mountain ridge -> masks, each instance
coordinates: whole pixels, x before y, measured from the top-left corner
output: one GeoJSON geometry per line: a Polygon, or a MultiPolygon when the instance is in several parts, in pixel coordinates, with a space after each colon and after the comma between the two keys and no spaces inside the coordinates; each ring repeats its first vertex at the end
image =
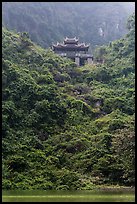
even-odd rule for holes
{"type": "Polygon", "coordinates": [[[126,21],[128,17],[134,10],[134,6],[129,2],[93,2],[57,2],[18,2],[3,2],[2,7],[2,19],[3,25],[10,29],[16,29],[17,32],[28,32],[30,36],[31,40],[45,48],[51,47],[52,43],[56,43],[58,41],[62,41],[65,36],[72,37],[76,36],[84,42],[91,43],[92,47],[91,49],[94,49],[96,45],[100,45],[108,43],[121,37],[127,33],[126,25],[126,21]]]}

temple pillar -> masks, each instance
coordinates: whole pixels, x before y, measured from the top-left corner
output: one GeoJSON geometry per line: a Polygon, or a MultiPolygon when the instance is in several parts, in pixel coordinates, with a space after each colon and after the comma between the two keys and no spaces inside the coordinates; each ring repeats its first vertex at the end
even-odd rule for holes
{"type": "Polygon", "coordinates": [[[75,57],[75,62],[79,67],[80,63],[80,58],[79,57],[75,57]]]}

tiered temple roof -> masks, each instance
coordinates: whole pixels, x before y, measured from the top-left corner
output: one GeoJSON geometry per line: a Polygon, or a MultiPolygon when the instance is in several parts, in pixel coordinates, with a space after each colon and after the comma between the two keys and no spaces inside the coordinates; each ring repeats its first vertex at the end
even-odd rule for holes
{"type": "Polygon", "coordinates": [[[67,38],[67,37],[65,38],[63,43],[59,43],[57,42],[56,46],[54,43],[53,46],[53,50],[56,51],[88,51],[89,45],[90,44],[86,45],[84,44],[86,43],[78,43],[78,40],[80,40],[75,38],[77,37],[73,38],[67,38]]]}
{"type": "Polygon", "coordinates": [[[76,37],[74,38],[67,38],[67,36],[64,40],[64,44],[78,44],[79,39],[76,39],[76,37]]]}

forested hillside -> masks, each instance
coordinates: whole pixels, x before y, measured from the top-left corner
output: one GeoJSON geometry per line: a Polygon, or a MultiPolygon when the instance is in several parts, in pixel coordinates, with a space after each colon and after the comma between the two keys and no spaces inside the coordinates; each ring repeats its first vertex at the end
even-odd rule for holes
{"type": "Polygon", "coordinates": [[[28,32],[31,40],[45,48],[50,46],[58,41],[63,41],[63,38],[67,36],[70,37],[79,37],[80,41],[91,43],[92,50],[96,45],[101,45],[120,38],[127,33],[127,28],[126,30],[125,24],[129,15],[134,12],[134,2],[2,2],[2,19],[3,25],[10,29],[15,30],[18,32],[28,32]]]}
{"type": "Polygon", "coordinates": [[[2,155],[2,181],[3,189],[70,189],[92,189],[98,185],[102,185],[117,184],[121,185],[134,186],[135,145],[134,122],[134,108],[135,104],[134,97],[135,85],[134,60],[135,62],[134,49],[135,25],[134,15],[129,18],[127,26],[129,31],[125,37],[100,48],[103,49],[103,53],[100,57],[100,51],[96,51],[96,59],[99,57],[103,58],[104,63],[96,63],[92,65],[86,65],[82,67],[77,67],[75,63],[68,59],[62,58],[54,53],[49,49],[43,49],[32,42],[29,38],[27,33],[22,33],[18,34],[7,30],[3,27],[2,34],[2,48],[3,56],[2,61],[3,65],[2,76],[2,155]]]}

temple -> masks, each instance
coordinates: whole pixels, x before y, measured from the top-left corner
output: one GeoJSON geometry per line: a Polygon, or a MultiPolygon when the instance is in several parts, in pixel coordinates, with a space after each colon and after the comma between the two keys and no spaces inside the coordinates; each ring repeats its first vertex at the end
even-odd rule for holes
{"type": "Polygon", "coordinates": [[[62,43],[53,44],[52,48],[54,52],[58,54],[63,57],[67,57],[73,60],[78,66],[82,66],[86,63],[91,64],[93,63],[93,56],[89,54],[88,55],[88,50],[90,45],[85,45],[85,43],[79,43],[79,38],[78,40],[75,36],[75,38],[67,38],[67,36],[64,40],[64,42],[62,43]]]}

